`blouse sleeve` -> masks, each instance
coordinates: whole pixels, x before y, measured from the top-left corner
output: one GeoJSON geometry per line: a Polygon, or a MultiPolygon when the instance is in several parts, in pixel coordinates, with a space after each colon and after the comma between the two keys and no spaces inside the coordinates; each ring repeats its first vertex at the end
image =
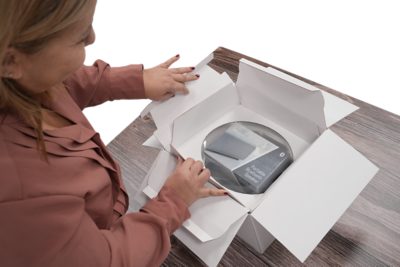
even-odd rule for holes
{"type": "Polygon", "coordinates": [[[77,197],[66,195],[48,196],[0,203],[1,224],[0,233],[0,257],[4,266],[100,266],[119,266],[159,266],[168,254],[170,247],[170,236],[189,215],[186,205],[168,188],[163,188],[155,199],[149,201],[140,212],[123,215],[109,230],[100,230],[85,211],[84,199],[77,197]]]}
{"type": "Polygon", "coordinates": [[[143,79],[143,65],[130,65],[122,67],[111,67],[103,61],[98,60],[91,66],[84,66],[79,69],[64,81],[68,91],[72,97],[81,109],[117,99],[136,99],[145,98],[145,95],[143,79]]]}

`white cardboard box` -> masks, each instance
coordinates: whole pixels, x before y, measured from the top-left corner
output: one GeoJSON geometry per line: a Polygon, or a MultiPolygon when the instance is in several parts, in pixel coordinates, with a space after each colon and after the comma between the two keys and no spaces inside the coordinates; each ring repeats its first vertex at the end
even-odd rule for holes
{"type": "Polygon", "coordinates": [[[147,196],[152,197],[156,195],[175,166],[175,154],[201,160],[201,144],[208,133],[220,125],[234,121],[250,121],[265,125],[280,133],[291,145],[294,156],[294,162],[263,194],[247,195],[228,190],[231,197],[213,197],[200,200],[190,207],[191,217],[174,234],[209,266],[216,266],[222,257],[236,234],[261,254],[276,238],[303,263],[308,256],[376,173],[379,169],[329,129],[330,126],[357,109],[357,107],[313,86],[272,68],[266,68],[245,59],[240,60],[239,75],[235,85],[226,73],[219,74],[206,64],[212,59],[212,54],[196,66],[196,73],[200,73],[201,79],[187,84],[190,94],[177,96],[165,102],[153,102],[143,113],[150,112],[158,129],[145,144],[158,147],[161,151],[146,178],[147,185],[143,191],[147,196]]]}

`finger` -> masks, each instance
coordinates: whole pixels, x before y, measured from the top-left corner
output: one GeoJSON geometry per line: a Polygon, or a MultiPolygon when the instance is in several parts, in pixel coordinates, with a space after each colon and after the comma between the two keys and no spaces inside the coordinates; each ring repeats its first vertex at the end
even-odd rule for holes
{"type": "Polygon", "coordinates": [[[210,171],[206,168],[205,168],[201,170],[199,174],[199,178],[202,185],[204,185],[209,179],[211,175],[210,171]]]}
{"type": "Polygon", "coordinates": [[[228,191],[227,193],[224,189],[212,189],[210,192],[210,196],[223,196],[228,195],[228,191]]]}
{"type": "Polygon", "coordinates": [[[203,163],[200,161],[196,161],[191,167],[190,169],[193,174],[197,175],[201,174],[200,173],[203,169],[203,163]]]}
{"type": "Polygon", "coordinates": [[[189,92],[185,85],[183,83],[175,82],[173,85],[172,91],[174,91],[171,93],[175,93],[188,94],[189,92]]]}
{"type": "Polygon", "coordinates": [[[182,67],[180,68],[175,68],[171,69],[172,73],[177,74],[183,74],[192,72],[195,68],[196,67],[182,67]]]}
{"type": "Polygon", "coordinates": [[[187,76],[183,74],[172,74],[172,77],[174,81],[178,82],[183,83],[187,81],[187,76]]]}
{"type": "Polygon", "coordinates": [[[170,92],[168,92],[164,94],[159,100],[160,102],[161,100],[161,102],[166,100],[174,96],[175,96],[175,94],[170,92]]]}
{"type": "Polygon", "coordinates": [[[179,155],[177,158],[177,165],[178,167],[182,165],[184,161],[179,155]]]}
{"type": "Polygon", "coordinates": [[[194,163],[195,162],[194,159],[190,158],[187,159],[183,162],[182,167],[189,169],[191,168],[191,167],[194,163]]]}
{"type": "Polygon", "coordinates": [[[172,64],[178,60],[179,60],[179,55],[177,55],[169,59],[163,63],[162,63],[158,66],[165,68],[169,68],[172,64]]]}
{"type": "Polygon", "coordinates": [[[188,75],[182,74],[172,74],[172,77],[175,81],[180,82],[182,83],[199,79],[200,76],[198,74],[192,75],[194,74],[186,74],[188,75]]]}
{"type": "Polygon", "coordinates": [[[201,188],[199,192],[199,197],[204,198],[204,197],[215,196],[222,196],[227,195],[227,193],[226,191],[222,189],[208,188],[201,188]]]}
{"type": "Polygon", "coordinates": [[[186,82],[196,80],[200,78],[200,75],[196,74],[192,75],[194,74],[188,74],[190,75],[186,75],[186,82]]]}

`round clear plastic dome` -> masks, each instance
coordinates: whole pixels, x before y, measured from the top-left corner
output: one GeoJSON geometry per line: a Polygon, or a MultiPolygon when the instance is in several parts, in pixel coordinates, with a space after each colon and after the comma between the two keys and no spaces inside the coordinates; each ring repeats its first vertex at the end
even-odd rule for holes
{"type": "Polygon", "coordinates": [[[202,146],[202,155],[205,166],[211,171],[212,177],[225,187],[231,190],[242,193],[251,194],[260,194],[265,192],[266,190],[276,179],[293,161],[293,154],[288,142],[278,133],[270,128],[256,123],[240,121],[225,124],[215,129],[207,135],[202,146]]]}

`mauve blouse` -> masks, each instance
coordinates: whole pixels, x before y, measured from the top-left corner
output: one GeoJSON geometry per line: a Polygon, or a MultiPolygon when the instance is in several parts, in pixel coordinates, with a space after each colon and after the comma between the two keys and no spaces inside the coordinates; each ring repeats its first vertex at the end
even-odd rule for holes
{"type": "Polygon", "coordinates": [[[86,266],[159,266],[168,254],[170,247],[170,235],[190,216],[187,207],[182,200],[178,198],[170,188],[164,187],[155,199],[150,200],[140,212],[126,214],[128,202],[128,198],[123,186],[119,167],[109,154],[99,135],[92,127],[82,112],[85,107],[97,105],[109,100],[144,98],[143,65],[132,65],[124,67],[112,68],[102,61],[96,61],[93,66],[81,68],[64,82],[67,90],[55,92],[54,100],[43,105],[71,121],[73,125],[43,132],[49,163],[41,159],[36,148],[35,132],[16,115],[0,112],[0,265],[5,267],[22,266],[86,266]]]}

